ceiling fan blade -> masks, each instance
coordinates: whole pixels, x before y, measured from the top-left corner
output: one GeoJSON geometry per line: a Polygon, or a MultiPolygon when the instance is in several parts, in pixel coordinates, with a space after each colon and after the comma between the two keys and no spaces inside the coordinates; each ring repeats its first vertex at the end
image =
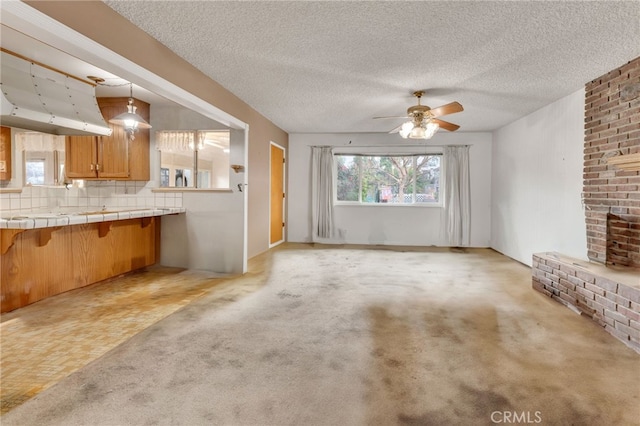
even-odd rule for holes
{"type": "Polygon", "coordinates": [[[400,125],[388,132],[389,134],[398,133],[402,127],[402,125],[400,125]]]}
{"type": "Polygon", "coordinates": [[[432,121],[436,123],[442,128],[449,131],[453,131],[457,130],[460,126],[449,122],[438,119],[432,119],[432,121]]]}
{"type": "Polygon", "coordinates": [[[379,117],[373,117],[373,119],[389,119],[402,118],[406,119],[411,117],[403,116],[381,116],[379,117]]]}
{"type": "Polygon", "coordinates": [[[432,117],[437,117],[463,111],[463,108],[461,104],[457,102],[454,102],[432,109],[429,112],[432,117]]]}

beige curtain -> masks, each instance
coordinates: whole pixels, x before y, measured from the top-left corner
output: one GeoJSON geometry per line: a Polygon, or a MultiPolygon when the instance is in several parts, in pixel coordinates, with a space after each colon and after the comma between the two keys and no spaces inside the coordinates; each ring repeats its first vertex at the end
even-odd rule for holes
{"type": "Polygon", "coordinates": [[[15,138],[16,142],[16,149],[18,152],[23,151],[38,152],[47,151],[45,152],[61,151],[65,151],[65,137],[55,135],[36,132],[21,132],[16,134],[15,138]]]}
{"type": "Polygon", "coordinates": [[[444,146],[445,198],[445,232],[449,246],[460,247],[469,246],[470,242],[470,186],[469,163],[469,146],[444,146]]]}
{"type": "Polygon", "coordinates": [[[319,238],[331,238],[333,234],[333,158],[332,147],[328,146],[312,147],[312,157],[311,196],[312,210],[312,228],[311,232],[312,240],[315,241],[319,238]]]}
{"type": "Polygon", "coordinates": [[[194,151],[194,144],[197,137],[197,131],[159,131],[155,133],[156,144],[156,148],[161,151],[169,152],[174,151],[194,151]]]}

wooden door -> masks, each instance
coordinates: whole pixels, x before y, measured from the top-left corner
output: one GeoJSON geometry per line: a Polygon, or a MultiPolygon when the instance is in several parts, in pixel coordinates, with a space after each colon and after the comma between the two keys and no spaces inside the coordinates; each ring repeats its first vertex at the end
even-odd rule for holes
{"type": "Polygon", "coordinates": [[[271,246],[275,245],[284,241],[284,229],[285,225],[284,214],[285,189],[284,184],[284,178],[285,164],[284,149],[271,142],[270,157],[270,242],[271,246]]]}
{"type": "Polygon", "coordinates": [[[97,138],[93,136],[67,136],[65,139],[65,175],[69,178],[94,178],[98,175],[96,173],[97,155],[97,138]]]}
{"type": "Polygon", "coordinates": [[[11,128],[3,126],[0,129],[0,180],[10,180],[12,176],[12,172],[11,135],[11,128]]]}

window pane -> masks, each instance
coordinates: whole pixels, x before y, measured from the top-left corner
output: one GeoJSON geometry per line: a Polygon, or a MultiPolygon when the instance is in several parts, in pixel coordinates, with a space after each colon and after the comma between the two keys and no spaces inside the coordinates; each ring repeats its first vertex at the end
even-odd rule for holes
{"type": "Polygon", "coordinates": [[[441,155],[432,155],[430,156],[421,156],[416,158],[416,167],[417,171],[416,182],[416,203],[438,203],[440,199],[440,171],[441,155]]]}
{"type": "Polygon", "coordinates": [[[367,196],[363,198],[363,202],[372,203],[389,203],[400,204],[412,202],[413,185],[412,180],[413,169],[411,156],[402,157],[398,156],[372,156],[370,157],[362,157],[363,167],[363,192],[367,196]]]}
{"type": "Polygon", "coordinates": [[[337,162],[337,201],[359,201],[359,157],[339,155],[340,156],[336,156],[337,162]]]}
{"type": "Polygon", "coordinates": [[[185,131],[163,131],[163,138],[159,144],[161,152],[161,186],[176,187],[196,187],[205,189],[210,188],[228,188],[230,168],[229,154],[230,150],[229,140],[230,132],[226,129],[221,131],[198,131],[191,142],[184,137],[185,131]],[[197,148],[197,176],[195,176],[195,154],[197,148]],[[197,147],[193,140],[198,139],[197,147]]]}
{"type": "Polygon", "coordinates": [[[440,155],[377,156],[365,156],[336,155],[337,173],[337,200],[376,204],[435,204],[439,202],[440,182],[440,155]]]}
{"type": "Polygon", "coordinates": [[[65,157],[64,152],[58,152],[57,158],[58,164],[58,172],[57,176],[58,182],[55,183],[59,184],[63,184],[62,180],[64,180],[65,172],[65,157]]]}
{"type": "Polygon", "coordinates": [[[26,183],[32,185],[44,185],[45,181],[45,159],[30,159],[25,162],[26,183]]]}
{"type": "Polygon", "coordinates": [[[192,178],[192,170],[190,169],[184,169],[182,173],[183,177],[183,186],[187,187],[190,186],[194,186],[194,182],[192,178]]]}
{"type": "Polygon", "coordinates": [[[160,186],[163,187],[169,187],[170,177],[170,172],[168,168],[161,168],[160,179],[160,186]]]}
{"type": "Polygon", "coordinates": [[[198,188],[200,188],[205,189],[210,188],[211,178],[211,173],[208,171],[203,171],[199,170],[198,173],[198,188]]]}
{"type": "Polygon", "coordinates": [[[228,143],[228,137],[224,145],[216,139],[206,139],[204,143],[198,150],[198,188],[229,188],[229,182],[230,165],[228,143]]]}
{"type": "Polygon", "coordinates": [[[187,176],[185,176],[185,170],[183,169],[176,169],[175,172],[175,177],[174,179],[175,187],[187,187],[189,183],[189,180],[187,176]]]}
{"type": "MultiPolygon", "coordinates": [[[[184,170],[192,168],[194,161],[194,152],[177,150],[173,151],[165,150],[161,152],[161,170],[164,169],[168,170],[168,176],[166,179],[169,187],[180,187],[193,186],[191,179],[187,179],[185,183],[184,174],[184,170]]],[[[161,180],[165,179],[161,175],[161,180]]]]}

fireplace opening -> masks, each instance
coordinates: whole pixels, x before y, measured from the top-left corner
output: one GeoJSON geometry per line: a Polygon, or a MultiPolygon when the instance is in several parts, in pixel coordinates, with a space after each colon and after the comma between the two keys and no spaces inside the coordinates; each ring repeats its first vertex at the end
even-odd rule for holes
{"type": "Polygon", "coordinates": [[[634,216],[626,216],[609,213],[607,214],[606,249],[606,265],[610,266],[640,268],[640,221],[634,221],[634,216]]]}

